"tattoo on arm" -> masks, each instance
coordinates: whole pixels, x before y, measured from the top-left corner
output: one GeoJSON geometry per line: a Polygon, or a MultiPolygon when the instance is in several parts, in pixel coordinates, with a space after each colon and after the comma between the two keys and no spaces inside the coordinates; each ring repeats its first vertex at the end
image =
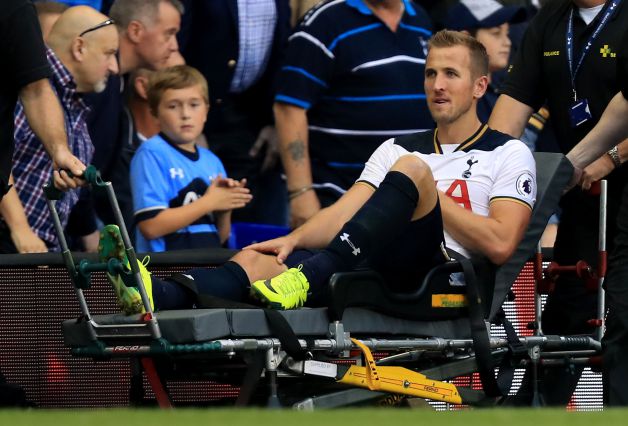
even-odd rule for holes
{"type": "Polygon", "coordinates": [[[288,150],[290,154],[291,159],[297,162],[303,161],[305,154],[305,144],[303,141],[296,139],[298,140],[293,141],[288,144],[288,150]]]}

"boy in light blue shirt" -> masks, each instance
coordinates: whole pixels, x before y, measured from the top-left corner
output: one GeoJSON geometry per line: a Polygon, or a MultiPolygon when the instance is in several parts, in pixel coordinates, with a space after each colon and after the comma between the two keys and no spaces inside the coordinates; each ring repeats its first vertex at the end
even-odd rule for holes
{"type": "Polygon", "coordinates": [[[181,65],[158,71],[149,79],[148,100],[152,112],[159,120],[161,132],[141,145],[131,163],[131,179],[134,207],[134,216],[137,226],[137,247],[139,251],[152,252],[180,249],[220,247],[229,236],[231,223],[231,210],[245,206],[252,198],[244,180],[238,181],[227,178],[225,169],[218,157],[209,150],[196,145],[195,141],[202,132],[209,108],[207,81],[197,70],[189,66],[181,65]]]}

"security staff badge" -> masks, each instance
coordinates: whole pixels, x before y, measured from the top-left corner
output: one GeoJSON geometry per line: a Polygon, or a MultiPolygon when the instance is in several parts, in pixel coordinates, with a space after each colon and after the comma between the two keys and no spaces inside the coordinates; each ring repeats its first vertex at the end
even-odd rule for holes
{"type": "Polygon", "coordinates": [[[578,99],[574,91],[574,101],[571,106],[569,112],[572,127],[576,127],[587,121],[592,118],[587,99],[578,99]]]}

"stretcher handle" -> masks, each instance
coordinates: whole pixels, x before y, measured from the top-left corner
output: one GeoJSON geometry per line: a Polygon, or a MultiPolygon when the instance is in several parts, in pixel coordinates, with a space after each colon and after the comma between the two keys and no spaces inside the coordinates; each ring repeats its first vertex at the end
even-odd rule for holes
{"type": "MultiPolygon", "coordinates": [[[[105,183],[102,179],[99,172],[95,166],[89,165],[80,177],[86,181],[86,182],[94,187],[104,187],[105,183]]],[[[49,182],[44,185],[43,190],[44,194],[48,200],[59,200],[63,195],[63,191],[62,191],[54,186],[54,179],[52,175],[49,182]]],[[[71,177],[75,177],[69,170],[63,170],[71,177]]]]}

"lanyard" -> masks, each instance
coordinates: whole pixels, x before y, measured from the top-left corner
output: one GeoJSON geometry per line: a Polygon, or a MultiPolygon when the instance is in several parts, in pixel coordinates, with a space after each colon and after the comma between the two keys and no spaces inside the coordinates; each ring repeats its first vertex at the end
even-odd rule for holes
{"type": "Polygon", "coordinates": [[[586,55],[590,49],[594,41],[618,8],[622,0],[613,0],[604,13],[603,17],[599,21],[596,28],[583,48],[575,68],[573,66],[573,17],[574,9],[572,6],[567,27],[566,42],[566,47],[567,59],[571,78],[572,88],[574,95],[574,101],[578,100],[575,87],[575,82],[577,74],[583,62],[586,55]]]}

